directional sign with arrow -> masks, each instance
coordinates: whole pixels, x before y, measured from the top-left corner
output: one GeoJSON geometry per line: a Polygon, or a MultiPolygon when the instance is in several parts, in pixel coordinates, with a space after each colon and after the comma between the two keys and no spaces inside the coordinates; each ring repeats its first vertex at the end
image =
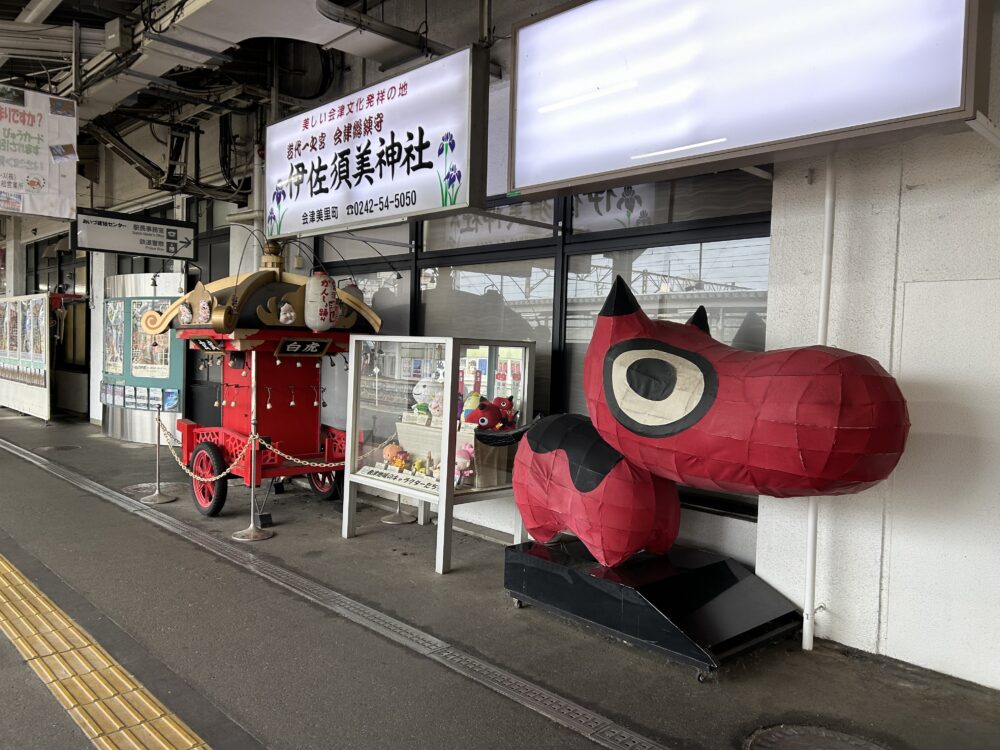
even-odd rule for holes
{"type": "Polygon", "coordinates": [[[72,250],[80,250],[150,256],[189,260],[193,260],[195,256],[195,236],[198,228],[195,223],[164,219],[151,219],[134,215],[80,208],[71,233],[72,250]]]}

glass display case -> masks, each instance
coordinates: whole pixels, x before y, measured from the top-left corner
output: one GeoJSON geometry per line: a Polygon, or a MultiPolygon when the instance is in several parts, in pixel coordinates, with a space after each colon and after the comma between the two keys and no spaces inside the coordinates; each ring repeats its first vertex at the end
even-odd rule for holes
{"type": "Polygon", "coordinates": [[[509,496],[516,445],[488,446],[476,439],[476,430],[509,431],[527,424],[532,415],[534,342],[450,338],[353,335],[350,346],[351,382],[348,409],[348,441],[345,466],[344,538],[354,536],[358,487],[367,487],[412,498],[417,504],[419,523],[427,523],[431,505],[437,509],[438,521],[436,571],[444,574],[450,567],[450,543],[453,505],[509,496]]]}

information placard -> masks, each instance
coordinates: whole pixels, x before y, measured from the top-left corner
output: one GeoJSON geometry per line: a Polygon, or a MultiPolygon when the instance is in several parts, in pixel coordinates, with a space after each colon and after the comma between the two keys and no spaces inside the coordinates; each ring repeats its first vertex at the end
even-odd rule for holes
{"type": "Polygon", "coordinates": [[[77,107],[72,100],[55,97],[41,92],[0,85],[0,213],[33,215],[70,220],[76,216],[77,107]]]}
{"type": "Polygon", "coordinates": [[[70,235],[72,249],[194,260],[195,254],[195,238],[198,229],[196,223],[172,220],[139,218],[126,214],[88,209],[81,209],[70,235]]]}
{"type": "Polygon", "coordinates": [[[485,199],[486,64],[481,50],[465,49],[268,127],[266,155],[266,234],[275,237],[323,232],[394,221],[421,214],[447,212],[482,204],[485,199]]]}

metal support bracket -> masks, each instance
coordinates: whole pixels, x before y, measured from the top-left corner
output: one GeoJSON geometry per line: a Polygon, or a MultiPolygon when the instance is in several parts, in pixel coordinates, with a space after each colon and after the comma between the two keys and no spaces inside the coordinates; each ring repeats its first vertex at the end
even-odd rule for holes
{"type": "Polygon", "coordinates": [[[773,181],[773,173],[766,170],[760,167],[751,166],[749,167],[741,167],[740,170],[741,171],[768,181],[773,181]]]}
{"type": "Polygon", "coordinates": [[[159,43],[199,55],[206,57],[210,61],[217,63],[227,63],[232,61],[232,56],[221,52],[213,50],[161,34],[146,32],[145,37],[148,42],[159,43]]]}
{"type": "Polygon", "coordinates": [[[977,112],[974,119],[967,121],[969,128],[981,136],[996,148],[1000,149],[1000,130],[983,112],[977,112]]]}
{"type": "Polygon", "coordinates": [[[72,92],[73,98],[79,101],[82,95],[82,76],[81,72],[82,68],[81,55],[81,35],[80,26],[78,22],[74,20],[72,27],[72,58],[71,62],[72,80],[72,92]]]}

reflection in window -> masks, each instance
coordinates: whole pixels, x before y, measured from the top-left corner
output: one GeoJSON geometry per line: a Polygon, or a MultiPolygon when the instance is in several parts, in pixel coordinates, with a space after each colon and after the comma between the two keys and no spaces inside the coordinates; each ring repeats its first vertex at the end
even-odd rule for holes
{"type": "Polygon", "coordinates": [[[410,295],[410,271],[403,271],[398,274],[394,271],[382,271],[372,273],[358,274],[353,278],[363,293],[365,302],[382,318],[381,335],[409,335],[410,295]]]}
{"type": "Polygon", "coordinates": [[[384,226],[369,230],[356,230],[339,234],[333,233],[321,235],[320,250],[321,257],[325,262],[350,261],[358,259],[375,259],[386,256],[409,254],[409,224],[404,222],[384,226]]]}
{"type": "Polygon", "coordinates": [[[534,403],[536,410],[549,410],[554,278],[554,259],[533,260],[423,269],[421,279],[423,326],[425,335],[469,337],[490,340],[534,340],[536,344],[535,387],[534,403]]]}
{"type": "Polygon", "coordinates": [[[685,323],[700,304],[706,307],[713,338],[745,350],[763,350],[767,304],[768,265],[770,241],[767,237],[729,241],[648,248],[572,257],[569,262],[567,336],[569,408],[571,412],[586,413],[582,379],[584,356],[594,328],[594,320],[617,275],[626,279],[649,318],[685,323]]]}
{"type": "Polygon", "coordinates": [[[549,200],[544,201],[520,203],[496,207],[489,210],[490,215],[468,212],[441,219],[432,220],[425,223],[425,248],[429,251],[449,250],[463,247],[553,238],[554,201],[549,200]],[[518,218],[547,224],[547,227],[518,223],[512,219],[518,218]]]}
{"type": "Polygon", "coordinates": [[[717,174],[692,177],[665,182],[641,184],[614,188],[607,190],[573,196],[573,230],[575,234],[602,231],[629,229],[646,226],[771,211],[771,183],[756,176],[740,171],[731,171],[717,174]]]}

